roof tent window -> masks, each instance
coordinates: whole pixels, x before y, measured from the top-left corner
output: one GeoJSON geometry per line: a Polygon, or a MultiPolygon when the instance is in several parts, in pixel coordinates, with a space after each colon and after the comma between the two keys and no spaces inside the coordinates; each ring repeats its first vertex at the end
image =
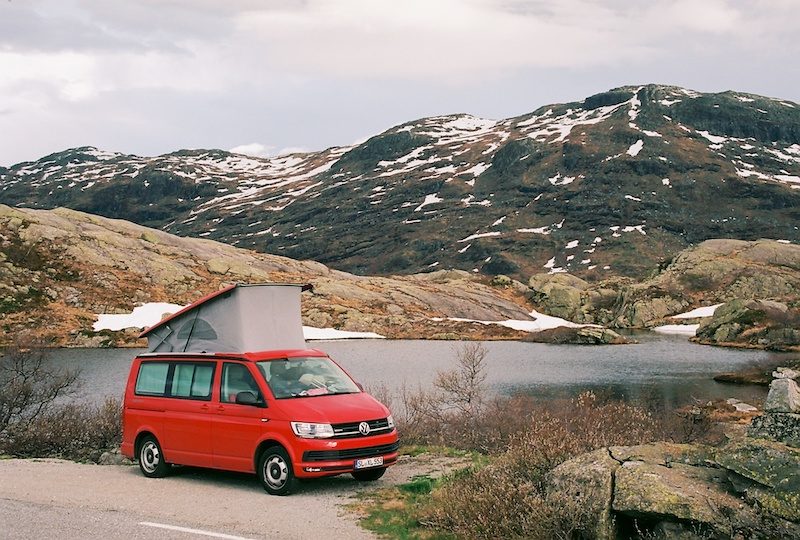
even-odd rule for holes
{"type": "Polygon", "coordinates": [[[218,336],[211,324],[203,319],[198,318],[188,320],[179,330],[176,337],[181,340],[185,340],[191,338],[201,340],[215,340],[218,336]]]}

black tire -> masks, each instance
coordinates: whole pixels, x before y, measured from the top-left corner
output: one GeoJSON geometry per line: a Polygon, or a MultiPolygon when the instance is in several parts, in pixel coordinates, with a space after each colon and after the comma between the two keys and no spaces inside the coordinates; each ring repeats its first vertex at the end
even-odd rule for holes
{"type": "Polygon", "coordinates": [[[273,446],[263,451],[260,456],[258,462],[257,474],[260,481],[266,492],[272,495],[282,496],[290,494],[296,488],[296,479],[294,474],[290,457],[284,448],[280,446],[273,446]]]}
{"type": "Polygon", "coordinates": [[[137,455],[140,469],[143,475],[150,478],[160,478],[167,475],[170,467],[168,463],[164,460],[161,448],[156,438],[148,434],[139,444],[137,455]]]}
{"type": "Polygon", "coordinates": [[[383,476],[386,471],[386,467],[381,467],[383,468],[378,468],[355,471],[351,473],[354,478],[359,481],[375,481],[379,479],[383,476]]]}

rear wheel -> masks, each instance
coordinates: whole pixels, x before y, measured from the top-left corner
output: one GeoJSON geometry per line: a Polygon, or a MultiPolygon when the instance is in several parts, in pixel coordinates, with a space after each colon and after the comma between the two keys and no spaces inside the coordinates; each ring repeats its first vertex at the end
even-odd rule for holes
{"type": "Polygon", "coordinates": [[[279,446],[274,446],[263,451],[259,459],[258,466],[258,477],[264,488],[269,494],[281,496],[290,494],[294,490],[296,483],[296,479],[294,475],[290,458],[285,449],[279,446]]]}
{"type": "Polygon", "coordinates": [[[383,476],[386,471],[386,468],[376,468],[364,470],[356,471],[351,473],[354,478],[359,481],[375,481],[379,479],[383,476]]]}
{"type": "Polygon", "coordinates": [[[142,473],[147,477],[154,478],[158,478],[166,476],[169,470],[169,466],[164,460],[160,446],[156,438],[148,435],[141,442],[139,446],[138,457],[139,466],[142,473]]]}

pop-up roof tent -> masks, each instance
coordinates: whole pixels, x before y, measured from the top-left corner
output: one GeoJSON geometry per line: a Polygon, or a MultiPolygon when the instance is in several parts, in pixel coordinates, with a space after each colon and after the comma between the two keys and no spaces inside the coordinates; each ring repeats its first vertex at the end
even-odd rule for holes
{"type": "Polygon", "coordinates": [[[301,349],[305,348],[300,307],[300,292],[311,289],[311,285],[291,284],[265,284],[249,285],[235,284],[215,292],[195,302],[144,331],[139,337],[148,337],[148,352],[250,352],[255,351],[301,349]]]}

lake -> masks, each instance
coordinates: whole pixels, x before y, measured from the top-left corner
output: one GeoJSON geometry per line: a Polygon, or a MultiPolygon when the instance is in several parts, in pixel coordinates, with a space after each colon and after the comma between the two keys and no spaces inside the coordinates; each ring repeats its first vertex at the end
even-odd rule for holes
{"type": "MultiPolygon", "coordinates": [[[[602,346],[555,345],[502,341],[483,342],[487,352],[485,360],[487,383],[491,391],[501,394],[525,393],[548,398],[571,396],[586,388],[637,403],[658,401],[665,406],[678,406],[694,399],[736,398],[746,401],[762,401],[766,394],[766,388],[722,384],[712,381],[712,375],[745,367],[751,363],[790,357],[785,353],[718,348],[693,344],[684,337],[642,332],[634,336],[640,343],[631,345],[602,346]]],[[[455,367],[459,342],[410,340],[352,340],[346,341],[312,342],[310,346],[326,351],[368,389],[383,386],[395,392],[404,385],[410,389],[431,386],[437,372],[455,367]]],[[[59,349],[52,351],[51,359],[56,364],[81,370],[79,397],[119,396],[123,394],[130,363],[140,349],[59,349]]]]}

